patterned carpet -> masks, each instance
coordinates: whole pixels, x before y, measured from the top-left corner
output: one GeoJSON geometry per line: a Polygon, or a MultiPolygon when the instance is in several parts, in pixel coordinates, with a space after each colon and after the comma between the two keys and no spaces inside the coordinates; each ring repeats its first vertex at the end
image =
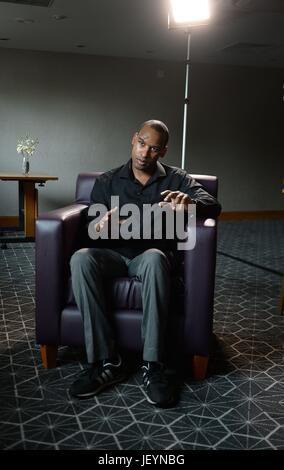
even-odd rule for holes
{"type": "Polygon", "coordinates": [[[189,379],[182,385],[179,403],[171,409],[156,409],[147,403],[141,387],[141,374],[139,370],[126,382],[91,399],[79,401],[70,398],[68,388],[82,367],[82,352],[68,348],[60,348],[58,368],[44,371],[41,364],[38,347],[34,340],[34,244],[10,244],[8,250],[0,250],[0,449],[84,449],[119,450],[138,449],[150,450],[215,449],[284,449],[284,317],[277,313],[282,273],[284,269],[284,220],[221,222],[219,228],[214,327],[215,337],[209,369],[209,378],[202,382],[195,382],[189,379]]]}

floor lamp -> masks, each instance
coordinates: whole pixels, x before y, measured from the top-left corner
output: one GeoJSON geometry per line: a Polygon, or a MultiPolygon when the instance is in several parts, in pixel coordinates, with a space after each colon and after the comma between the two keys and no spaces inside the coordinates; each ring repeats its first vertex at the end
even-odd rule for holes
{"type": "Polygon", "coordinates": [[[190,61],[190,53],[191,31],[193,27],[209,24],[207,23],[210,18],[210,0],[170,0],[169,4],[168,25],[169,29],[179,29],[184,30],[187,34],[187,50],[186,67],[185,90],[184,106],[183,127],[182,150],[182,155],[181,168],[185,169],[186,148],[187,134],[187,121],[189,101],[189,83],[190,61]]]}

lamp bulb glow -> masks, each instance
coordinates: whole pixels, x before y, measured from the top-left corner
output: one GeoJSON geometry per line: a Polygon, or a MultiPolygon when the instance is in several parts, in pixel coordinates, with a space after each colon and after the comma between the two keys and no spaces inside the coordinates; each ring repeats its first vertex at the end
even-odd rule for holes
{"type": "Polygon", "coordinates": [[[197,23],[201,21],[208,20],[210,16],[209,0],[170,0],[174,21],[177,23],[197,23]]]}

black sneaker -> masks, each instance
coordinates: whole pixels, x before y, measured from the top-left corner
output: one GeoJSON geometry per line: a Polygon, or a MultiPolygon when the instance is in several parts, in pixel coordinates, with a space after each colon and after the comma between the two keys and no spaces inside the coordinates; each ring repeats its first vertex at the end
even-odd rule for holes
{"type": "Polygon", "coordinates": [[[145,362],[144,360],[144,365],[142,366],[143,376],[143,381],[146,395],[148,402],[154,405],[162,407],[168,406],[172,404],[174,400],[173,390],[167,378],[165,373],[163,364],[156,362],[145,362]]]}
{"type": "Polygon", "coordinates": [[[107,360],[102,361],[98,366],[94,366],[89,368],[85,370],[80,374],[80,378],[73,383],[70,388],[70,394],[75,397],[80,398],[87,398],[96,395],[109,386],[117,383],[122,381],[127,377],[123,369],[121,357],[119,355],[117,363],[113,363],[107,360]]]}

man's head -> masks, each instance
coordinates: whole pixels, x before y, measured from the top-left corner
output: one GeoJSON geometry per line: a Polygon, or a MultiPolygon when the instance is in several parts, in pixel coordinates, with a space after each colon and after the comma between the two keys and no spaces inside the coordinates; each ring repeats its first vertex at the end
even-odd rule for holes
{"type": "Polygon", "coordinates": [[[151,173],[155,170],[158,159],[163,157],[167,150],[167,145],[169,137],[169,132],[167,126],[162,121],[154,120],[148,120],[141,125],[139,131],[134,134],[132,141],[132,161],[133,169],[146,173],[151,173]]]}

